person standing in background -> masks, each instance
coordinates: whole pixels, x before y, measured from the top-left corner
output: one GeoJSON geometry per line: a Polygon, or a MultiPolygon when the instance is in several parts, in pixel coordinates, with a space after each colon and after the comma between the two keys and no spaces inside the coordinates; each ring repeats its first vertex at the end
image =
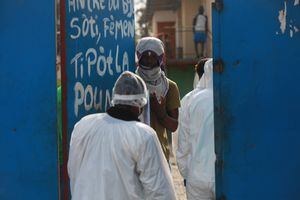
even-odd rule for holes
{"type": "Polygon", "coordinates": [[[166,77],[164,72],[160,69],[164,64],[164,58],[165,54],[164,47],[162,41],[157,38],[153,37],[143,37],[138,43],[136,48],[136,52],[138,60],[138,66],[136,72],[145,82],[149,91],[150,95],[150,125],[156,132],[160,142],[167,161],[169,161],[170,149],[166,130],[173,132],[177,129],[178,123],[178,109],[180,106],[180,99],[179,90],[176,83],[166,77]]]}
{"type": "Polygon", "coordinates": [[[197,14],[193,19],[193,28],[194,40],[195,50],[197,58],[203,57],[204,55],[204,49],[207,35],[208,25],[208,21],[207,16],[204,15],[204,7],[202,6],[200,6],[197,14]],[[201,52],[199,55],[198,45],[200,44],[201,46],[201,52]]]}

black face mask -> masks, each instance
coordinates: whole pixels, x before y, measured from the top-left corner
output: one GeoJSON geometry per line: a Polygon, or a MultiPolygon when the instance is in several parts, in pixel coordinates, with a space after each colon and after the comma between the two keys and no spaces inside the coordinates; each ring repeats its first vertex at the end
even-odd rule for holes
{"type": "Polygon", "coordinates": [[[159,66],[159,58],[155,53],[150,51],[147,51],[143,53],[139,61],[139,65],[142,69],[149,70],[150,70],[158,66],[159,66]]]}

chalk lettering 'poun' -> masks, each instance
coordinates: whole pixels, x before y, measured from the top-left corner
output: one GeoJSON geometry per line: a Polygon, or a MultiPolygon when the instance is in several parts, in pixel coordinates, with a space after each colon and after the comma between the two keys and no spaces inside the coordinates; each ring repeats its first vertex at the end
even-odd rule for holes
{"type": "Polygon", "coordinates": [[[74,113],[76,117],[78,117],[79,109],[83,109],[87,112],[91,111],[93,108],[95,112],[104,111],[109,107],[107,106],[110,106],[111,99],[111,95],[109,90],[107,89],[104,91],[105,90],[99,89],[99,91],[97,86],[93,87],[92,85],[87,85],[85,88],[84,85],[80,82],[76,82],[74,88],[74,97],[75,95],[74,102],[74,113]],[[102,108],[102,104],[103,100],[105,102],[104,109],[102,108]],[[105,97],[103,94],[105,92],[105,97]]]}

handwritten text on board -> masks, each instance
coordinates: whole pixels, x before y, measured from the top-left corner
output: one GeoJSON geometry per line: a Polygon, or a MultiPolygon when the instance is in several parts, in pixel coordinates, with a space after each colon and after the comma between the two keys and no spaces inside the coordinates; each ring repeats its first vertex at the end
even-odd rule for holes
{"type": "Polygon", "coordinates": [[[133,40],[134,36],[134,19],[133,0],[68,0],[68,6],[67,11],[71,17],[67,25],[69,29],[68,38],[72,44],[80,46],[75,52],[73,51],[68,60],[73,72],[75,80],[73,87],[74,93],[74,114],[77,117],[81,108],[88,112],[93,109],[96,111],[103,111],[109,106],[111,99],[111,89],[104,89],[94,81],[86,81],[87,79],[100,80],[109,77],[116,77],[125,70],[129,70],[129,56],[126,48],[120,48],[119,42],[123,40],[133,40]],[[82,45],[83,43],[89,45],[82,45]]]}

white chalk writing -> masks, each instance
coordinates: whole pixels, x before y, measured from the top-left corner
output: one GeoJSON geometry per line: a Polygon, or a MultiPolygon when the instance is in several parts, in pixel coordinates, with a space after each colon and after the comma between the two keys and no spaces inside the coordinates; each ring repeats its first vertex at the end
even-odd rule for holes
{"type": "Polygon", "coordinates": [[[83,10],[87,8],[89,12],[92,12],[96,10],[100,11],[105,9],[105,4],[104,6],[105,0],[68,0],[69,10],[70,14],[72,12],[80,11],[83,10]]]}
{"type": "MultiPolygon", "coordinates": [[[[112,85],[107,85],[104,81],[99,84],[97,80],[109,80],[112,78],[116,79],[123,71],[129,70],[130,61],[127,47],[119,46],[123,43],[128,44],[129,41],[134,41],[134,21],[133,17],[134,13],[133,4],[133,0],[68,0],[67,9],[70,15],[68,26],[69,33],[68,38],[69,43],[73,45],[68,63],[75,79],[73,88],[74,98],[74,113],[77,118],[81,113],[92,111],[104,111],[109,107],[111,99],[111,91],[112,85]]],[[[109,84],[113,84],[111,80],[109,84]]]]}
{"type": "Polygon", "coordinates": [[[98,50],[97,50],[93,48],[89,48],[85,53],[79,52],[71,59],[70,64],[74,66],[75,77],[76,79],[80,78],[84,78],[85,73],[87,73],[87,77],[91,77],[92,71],[93,69],[94,73],[92,74],[96,74],[101,77],[105,76],[107,74],[112,76],[116,73],[120,73],[123,71],[129,70],[129,61],[128,54],[125,50],[122,55],[122,61],[120,65],[119,60],[119,47],[117,44],[115,51],[109,50],[107,54],[107,51],[106,53],[104,47],[100,46],[98,50]]]}
{"type": "Polygon", "coordinates": [[[96,112],[97,111],[104,111],[109,107],[111,100],[111,95],[109,90],[107,89],[105,90],[99,89],[96,85],[93,89],[93,86],[89,84],[85,88],[84,85],[80,82],[76,82],[74,88],[74,94],[75,98],[74,107],[74,113],[77,118],[79,111],[81,107],[83,107],[85,111],[89,111],[94,108],[96,112]],[[103,103],[104,101],[104,107],[102,107],[103,103]],[[105,92],[105,95],[102,94],[105,92]]]}

